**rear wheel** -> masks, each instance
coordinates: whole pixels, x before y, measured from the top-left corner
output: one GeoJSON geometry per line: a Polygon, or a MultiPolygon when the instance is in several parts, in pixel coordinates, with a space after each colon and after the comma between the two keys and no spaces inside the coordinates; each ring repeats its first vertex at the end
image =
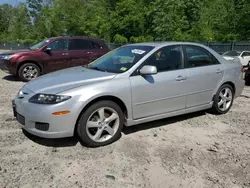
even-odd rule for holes
{"type": "Polygon", "coordinates": [[[21,80],[26,82],[34,79],[40,75],[40,69],[36,64],[32,63],[26,63],[24,64],[20,67],[18,71],[18,75],[21,80]]]}
{"type": "Polygon", "coordinates": [[[119,138],[124,122],[124,116],[122,111],[120,107],[115,103],[111,101],[99,101],[88,108],[81,116],[77,126],[77,132],[79,136],[86,146],[97,147],[107,145],[113,142],[119,138]]]}
{"type": "Polygon", "coordinates": [[[246,85],[250,85],[250,76],[249,76],[245,78],[245,81],[246,85]]]}
{"type": "Polygon", "coordinates": [[[217,92],[214,98],[214,103],[212,109],[213,112],[217,114],[223,114],[227,113],[230,109],[233,103],[234,97],[234,92],[233,87],[228,84],[224,84],[226,85],[221,86],[217,92]]]}

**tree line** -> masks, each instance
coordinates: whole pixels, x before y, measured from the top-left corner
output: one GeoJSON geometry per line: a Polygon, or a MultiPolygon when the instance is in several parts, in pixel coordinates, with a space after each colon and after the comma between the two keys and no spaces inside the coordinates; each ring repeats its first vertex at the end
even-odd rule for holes
{"type": "Polygon", "coordinates": [[[0,6],[0,42],[10,42],[33,43],[52,36],[71,35],[84,35],[102,38],[109,42],[120,43],[152,41],[208,41],[227,42],[250,41],[250,0],[27,0],[23,3],[20,3],[14,7],[8,4],[4,4],[0,6]]]}

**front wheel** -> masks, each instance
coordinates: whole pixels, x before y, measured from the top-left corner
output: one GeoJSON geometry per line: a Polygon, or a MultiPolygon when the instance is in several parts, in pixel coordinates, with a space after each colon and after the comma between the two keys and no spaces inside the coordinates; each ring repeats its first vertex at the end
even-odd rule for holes
{"type": "Polygon", "coordinates": [[[36,64],[32,63],[26,63],[24,64],[20,67],[18,71],[18,75],[21,80],[26,82],[34,79],[40,75],[40,69],[36,64]]]}
{"type": "Polygon", "coordinates": [[[95,147],[104,146],[109,144],[113,142],[118,139],[121,133],[123,127],[124,121],[124,115],[120,107],[115,103],[111,101],[99,101],[88,108],[81,116],[78,123],[77,128],[77,132],[80,138],[86,146],[95,147]]]}
{"type": "Polygon", "coordinates": [[[224,84],[226,85],[221,86],[217,92],[214,98],[214,103],[212,109],[213,112],[217,114],[223,114],[227,113],[230,109],[233,103],[234,97],[234,92],[233,87],[228,84],[224,84]]]}

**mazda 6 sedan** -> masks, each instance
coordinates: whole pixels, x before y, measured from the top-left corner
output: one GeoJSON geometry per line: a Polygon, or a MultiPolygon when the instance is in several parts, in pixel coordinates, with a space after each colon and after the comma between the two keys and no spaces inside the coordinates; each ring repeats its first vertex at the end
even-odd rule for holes
{"type": "Polygon", "coordinates": [[[29,82],[19,91],[13,102],[13,110],[17,120],[27,132],[40,137],[51,138],[71,137],[77,134],[86,145],[93,147],[103,146],[111,143],[118,139],[124,126],[130,126],[173,116],[209,109],[218,114],[223,114],[229,111],[235,98],[241,94],[245,83],[243,77],[242,66],[239,59],[227,60],[208,47],[193,43],[171,42],[165,43],[145,43],[126,45],[112,51],[103,56],[86,66],[75,67],[47,74],[29,82]]]}

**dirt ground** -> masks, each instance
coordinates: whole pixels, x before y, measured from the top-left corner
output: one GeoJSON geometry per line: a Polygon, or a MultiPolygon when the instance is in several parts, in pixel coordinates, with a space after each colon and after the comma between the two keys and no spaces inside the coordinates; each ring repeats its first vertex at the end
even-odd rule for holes
{"type": "Polygon", "coordinates": [[[24,83],[17,81],[0,70],[0,187],[20,187],[24,188],[55,187],[72,187],[101,188],[105,187],[112,188],[132,188],[136,187],[155,188],[170,188],[183,187],[199,188],[206,187],[217,188],[221,187],[230,188],[250,187],[250,87],[246,86],[241,97],[237,98],[230,112],[225,115],[217,116],[202,112],[162,120],[127,128],[123,132],[121,138],[113,144],[105,147],[97,148],[87,148],[81,145],[76,138],[71,138],[52,140],[38,138],[23,132],[18,123],[14,120],[12,115],[11,100],[24,83]]]}

